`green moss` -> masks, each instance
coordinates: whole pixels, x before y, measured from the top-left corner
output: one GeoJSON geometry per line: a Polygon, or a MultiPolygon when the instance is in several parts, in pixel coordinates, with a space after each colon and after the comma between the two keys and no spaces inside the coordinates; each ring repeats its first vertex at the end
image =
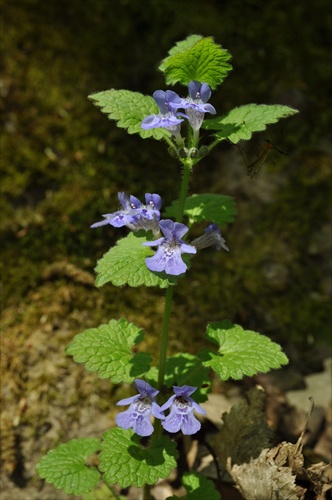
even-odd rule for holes
{"type": "MultiPolygon", "coordinates": [[[[117,191],[125,190],[140,197],[146,192],[160,192],[166,206],[177,196],[179,166],[169,158],[162,144],[141,140],[115,128],[86,98],[93,92],[109,88],[128,88],[150,94],[157,88],[164,88],[162,75],[154,70],[174,43],[191,33],[211,35],[233,54],[234,69],[219,92],[213,95],[213,104],[221,114],[238,105],[250,102],[281,102],[300,107],[301,113],[283,130],[288,156],[277,168],[279,184],[270,203],[262,203],[258,197],[250,200],[242,185],[227,182],[227,166],[215,154],[196,169],[191,192],[213,191],[235,196],[238,206],[239,217],[225,234],[231,253],[203,252],[176,293],[171,326],[170,352],[189,350],[194,354],[207,343],[203,335],[207,322],[227,318],[272,336],[278,341],[296,343],[305,351],[311,349],[311,342],[324,338],[330,305],[321,283],[326,273],[326,252],[310,253],[307,248],[314,231],[328,221],[329,157],[321,146],[331,115],[327,91],[330,80],[327,59],[327,2],[293,4],[280,0],[269,2],[226,2],[222,7],[214,1],[204,5],[204,26],[202,22],[201,1],[182,2],[166,0],[139,2],[98,2],[87,0],[83,2],[7,2],[5,16],[6,31],[3,35],[3,71],[2,86],[4,126],[2,141],[2,273],[4,284],[3,304],[5,311],[7,371],[18,386],[10,398],[29,390],[40,391],[43,408],[39,423],[46,419],[47,404],[57,404],[54,393],[47,393],[47,384],[60,383],[61,374],[67,376],[74,364],[64,356],[64,349],[76,332],[124,316],[147,332],[142,347],[157,357],[164,294],[157,290],[115,289],[109,285],[98,291],[92,285],[95,262],[122,233],[110,227],[95,231],[88,228],[101,214],[117,209],[117,191]],[[18,375],[38,361],[29,354],[39,349],[35,331],[41,334],[40,342],[53,345],[52,359],[60,377],[46,372],[32,380],[18,375]],[[89,273],[92,282],[81,282],[80,273],[89,273]],[[76,266],[77,272],[68,271],[67,263],[76,266]]],[[[83,369],[79,366],[75,372],[77,391],[73,404],[82,399],[87,400],[94,379],[87,375],[85,388],[80,385],[83,369]]],[[[106,386],[100,386],[103,395],[108,396],[106,386]]],[[[99,401],[100,408],[105,409],[105,402],[99,401]]]]}

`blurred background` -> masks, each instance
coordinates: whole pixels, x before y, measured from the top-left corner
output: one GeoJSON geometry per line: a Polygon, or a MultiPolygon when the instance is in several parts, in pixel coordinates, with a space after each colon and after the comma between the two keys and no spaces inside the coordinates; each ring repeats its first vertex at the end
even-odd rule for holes
{"type": "MultiPolygon", "coordinates": [[[[194,33],[212,37],[232,54],[233,70],[210,99],[219,116],[244,103],[283,104],[299,109],[300,113],[237,147],[225,142],[195,168],[190,193],[214,192],[234,196],[239,216],[223,232],[231,252],[203,251],[184,280],[177,287],[173,312],[170,348],[173,353],[189,349],[193,354],[206,345],[204,333],[207,322],[228,319],[269,336],[283,346],[291,361],[291,369],[301,376],[320,370],[330,353],[331,315],[331,150],[330,134],[331,114],[331,13],[329,0],[310,2],[279,0],[144,0],[61,0],[46,2],[38,0],[2,1],[2,73],[0,90],[2,107],[1,157],[2,319],[2,417],[4,473],[8,494],[26,500],[26,488],[31,488],[31,498],[62,498],[61,494],[44,488],[34,476],[34,467],[41,455],[59,443],[73,437],[99,435],[113,423],[114,411],[109,401],[120,399],[122,389],[102,381],[69,358],[64,351],[74,335],[89,327],[124,317],[146,330],[143,348],[157,355],[164,296],[163,290],[106,287],[94,288],[94,263],[126,232],[109,227],[91,230],[90,225],[118,208],[117,192],[122,190],[143,199],[146,192],[159,192],[166,207],[178,195],[181,167],[168,155],[166,145],[127,134],[112,123],[86,98],[91,93],[112,88],[127,89],[151,95],[156,89],[165,89],[164,79],[157,67],[174,43],[194,33]],[[248,178],[246,166],[258,156],[267,138],[274,146],[267,162],[253,179],[248,178]]],[[[186,96],[186,88],[175,87],[179,93],[186,96]]]]}

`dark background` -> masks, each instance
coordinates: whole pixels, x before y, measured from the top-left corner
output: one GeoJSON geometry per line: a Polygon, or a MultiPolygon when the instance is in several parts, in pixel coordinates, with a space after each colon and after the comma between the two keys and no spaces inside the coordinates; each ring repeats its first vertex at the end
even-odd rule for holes
{"type": "MultiPolygon", "coordinates": [[[[92,380],[63,353],[75,333],[122,316],[145,328],[144,348],[157,353],[164,291],[106,287],[96,290],[93,284],[94,261],[127,232],[109,227],[92,231],[88,227],[102,215],[117,209],[117,192],[123,190],[142,199],[145,192],[160,192],[165,206],[178,196],[181,169],[163,144],[129,135],[109,121],[87,98],[88,94],[111,88],[123,88],[147,94],[166,86],[158,66],[174,43],[194,33],[212,37],[232,54],[233,70],[209,100],[221,115],[238,105],[250,103],[283,104],[300,109],[299,115],[280,123],[239,148],[225,143],[195,169],[190,192],[214,192],[235,196],[239,217],[223,231],[230,253],[205,250],[177,289],[175,298],[170,347],[173,352],[189,348],[194,354],[205,342],[203,335],[207,322],[228,319],[270,336],[284,346],[293,366],[303,373],[319,370],[330,345],[331,248],[330,203],[331,175],[329,126],[331,122],[331,10],[329,1],[247,0],[240,1],[196,0],[30,1],[2,1],[2,78],[1,82],[2,124],[1,146],[3,323],[4,329],[3,366],[9,389],[5,393],[8,421],[22,398],[28,399],[22,419],[26,429],[42,429],[55,407],[64,421],[61,383],[75,374],[77,389],[71,400],[73,422],[79,422],[77,405],[89,404],[92,380]],[[246,175],[246,165],[260,153],[262,142],[268,138],[285,156],[275,150],[254,180],[246,175]]],[[[44,449],[69,433],[67,425],[51,436],[44,449]]],[[[108,387],[101,386],[97,408],[105,412],[104,390],[108,395],[108,387]]],[[[187,90],[177,86],[176,91],[185,95],[187,90]]]]}

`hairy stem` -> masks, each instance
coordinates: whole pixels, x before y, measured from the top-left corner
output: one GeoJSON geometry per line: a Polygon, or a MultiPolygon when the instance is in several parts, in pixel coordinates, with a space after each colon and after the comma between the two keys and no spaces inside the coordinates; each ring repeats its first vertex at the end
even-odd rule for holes
{"type": "Polygon", "coordinates": [[[192,159],[188,158],[183,161],[184,168],[181,186],[179,200],[179,204],[177,216],[176,218],[177,222],[182,222],[183,215],[185,202],[187,196],[191,171],[193,164],[192,159]]]}
{"type": "Polygon", "coordinates": [[[158,389],[161,389],[164,383],[165,371],[166,367],[167,351],[169,328],[170,317],[173,295],[174,286],[169,286],[166,291],[165,306],[163,319],[162,332],[160,346],[159,366],[158,383],[158,389]]]}
{"type": "MultiPolygon", "coordinates": [[[[170,319],[172,302],[173,298],[174,285],[170,285],[167,289],[166,294],[161,338],[160,345],[158,384],[158,389],[160,390],[164,383],[165,373],[166,367],[167,351],[170,319]]],[[[181,185],[177,218],[176,217],[177,222],[182,222],[185,200],[187,195],[192,164],[191,159],[187,159],[183,162],[184,166],[184,171],[181,185]]]]}

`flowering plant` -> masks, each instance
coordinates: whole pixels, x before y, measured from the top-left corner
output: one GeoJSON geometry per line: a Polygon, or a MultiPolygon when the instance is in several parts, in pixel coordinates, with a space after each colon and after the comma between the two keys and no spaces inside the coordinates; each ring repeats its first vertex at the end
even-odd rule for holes
{"type": "MultiPolygon", "coordinates": [[[[202,426],[198,416],[206,413],[200,404],[206,400],[210,385],[210,369],[223,380],[238,379],[281,367],[289,361],[278,345],[259,333],[244,329],[228,320],[208,324],[206,334],[216,347],[205,349],[194,356],[187,353],[167,356],[173,294],[177,282],[185,276],[201,250],[211,246],[217,250],[229,250],[219,228],[233,221],[236,213],[234,199],[227,195],[205,193],[188,196],[189,182],[194,166],[222,141],[227,140],[235,144],[242,140],[249,140],[254,132],[264,130],[268,125],[298,112],[286,106],[249,104],[234,109],[224,116],[206,119],[206,114],[216,115],[216,109],[209,102],[213,90],[221,83],[231,69],[229,53],[210,38],[193,35],[175,45],[158,68],[165,74],[167,85],[182,84],[188,88],[188,97],[182,97],[171,90],[156,90],[152,97],[125,90],[111,90],[90,95],[91,100],[120,127],[146,138],[160,139],[168,145],[170,154],[182,164],[183,170],[179,199],[162,213],[162,199],[158,193],[145,193],[145,204],[133,195],[119,192],[120,209],[103,215],[104,219],[91,225],[94,229],[109,224],[116,228],[126,226],[130,232],[99,260],[96,269],[96,286],[111,283],[116,286],[157,286],[166,290],[165,307],[161,332],[159,360],[153,360],[148,352],[140,352],[136,346],[142,341],[143,333],[139,327],[122,318],[78,334],[67,348],[67,353],[103,378],[108,378],[114,383],[135,383],[138,393],[118,401],[117,405],[130,406],[115,417],[116,426],[106,432],[102,439],[82,438],[59,446],[43,457],[37,468],[39,475],[67,493],[79,495],[94,490],[101,477],[113,493],[113,498],[120,498],[113,485],[125,488],[131,485],[143,488],[143,499],[149,499],[149,487],[161,478],[167,478],[177,463],[178,453],[175,440],[178,435],[195,435],[202,426]],[[192,225],[200,222],[208,224],[202,235],[194,239],[189,238],[192,225]],[[200,133],[202,127],[212,132],[212,141],[202,145],[200,133]],[[98,467],[86,465],[87,457],[100,451],[98,467]]],[[[196,498],[207,487],[211,498],[220,498],[213,486],[209,485],[200,490],[196,474],[191,474],[184,481],[191,491],[186,498],[196,498]]]]}

